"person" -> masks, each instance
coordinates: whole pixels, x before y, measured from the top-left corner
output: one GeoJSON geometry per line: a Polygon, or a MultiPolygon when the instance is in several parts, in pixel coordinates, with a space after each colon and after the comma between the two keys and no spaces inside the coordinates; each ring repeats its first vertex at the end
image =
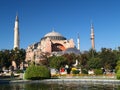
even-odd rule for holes
{"type": "Polygon", "coordinates": [[[11,66],[11,70],[13,73],[14,69],[14,66],[11,66]]]}
{"type": "Polygon", "coordinates": [[[67,67],[67,74],[70,74],[71,70],[70,66],[68,69],[67,67]]]}
{"type": "Polygon", "coordinates": [[[60,70],[60,72],[64,72],[66,70],[62,67],[60,70]]]}
{"type": "Polygon", "coordinates": [[[102,68],[102,73],[105,74],[106,74],[105,70],[106,69],[102,68]]]}
{"type": "Polygon", "coordinates": [[[11,79],[14,79],[14,74],[12,70],[11,75],[11,79]]]}

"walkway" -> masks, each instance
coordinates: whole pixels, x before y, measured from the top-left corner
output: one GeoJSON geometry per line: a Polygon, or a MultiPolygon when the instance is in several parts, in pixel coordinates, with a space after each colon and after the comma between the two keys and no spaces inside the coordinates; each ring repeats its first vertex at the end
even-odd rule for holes
{"type": "Polygon", "coordinates": [[[69,84],[120,84],[120,80],[116,80],[114,76],[114,78],[109,78],[101,76],[103,77],[98,76],[100,77],[98,77],[94,76],[96,77],[91,76],[93,77],[89,76],[84,77],[86,76],[82,77],[74,77],[70,78],[72,77],[68,77],[64,78],[66,77],[61,77],[58,79],[52,79],[38,80],[2,80],[4,79],[0,80],[0,84],[4,84],[3,83],[7,84],[10,83],[8,84],[19,83],[45,83],[49,84],[53,83],[64,84],[64,83],[69,84]]]}

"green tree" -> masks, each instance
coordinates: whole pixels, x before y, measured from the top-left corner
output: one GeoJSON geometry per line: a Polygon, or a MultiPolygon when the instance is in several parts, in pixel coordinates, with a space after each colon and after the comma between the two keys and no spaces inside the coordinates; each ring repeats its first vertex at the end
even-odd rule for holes
{"type": "Polygon", "coordinates": [[[16,63],[19,68],[20,63],[24,61],[25,59],[25,55],[26,53],[24,49],[18,49],[12,50],[14,49],[10,50],[4,49],[6,50],[1,50],[0,53],[0,65],[1,69],[3,67],[9,68],[11,66],[11,62],[14,60],[16,63]]]}
{"type": "Polygon", "coordinates": [[[87,52],[89,53],[85,53],[87,54],[89,59],[91,58],[98,57],[98,53],[95,51],[97,50],[91,49],[87,52]]]}
{"type": "Polygon", "coordinates": [[[88,52],[84,52],[86,53],[82,53],[81,56],[81,63],[80,61],[81,65],[82,70],[83,68],[88,69],[88,64],[87,64],[89,59],[88,56],[88,52]]]}
{"type": "Polygon", "coordinates": [[[89,68],[96,69],[98,69],[102,67],[101,60],[98,56],[97,58],[91,58],[88,62],[88,64],[89,68]]]}
{"type": "Polygon", "coordinates": [[[41,53],[41,57],[42,59],[38,64],[38,65],[42,65],[49,66],[49,63],[48,58],[50,55],[50,53],[46,52],[48,53],[41,53]]]}
{"type": "Polygon", "coordinates": [[[11,55],[10,59],[11,63],[13,61],[15,61],[18,69],[19,69],[21,62],[24,62],[26,53],[24,49],[19,49],[15,48],[15,50],[11,50],[10,55],[11,55]]]}
{"type": "Polygon", "coordinates": [[[0,58],[1,68],[4,67],[9,68],[10,64],[11,66],[10,57],[10,51],[8,50],[2,50],[0,53],[0,58]]]}
{"type": "Polygon", "coordinates": [[[66,64],[70,66],[72,66],[75,62],[77,58],[77,56],[73,53],[69,53],[71,54],[65,54],[62,56],[66,58],[66,64]]]}
{"type": "Polygon", "coordinates": [[[101,62],[101,63],[103,66],[104,67],[107,69],[115,69],[117,59],[115,54],[113,53],[112,49],[102,48],[101,50],[100,57],[102,61],[101,62]]]}
{"type": "Polygon", "coordinates": [[[51,68],[55,68],[59,70],[60,67],[64,65],[65,65],[66,59],[65,57],[61,56],[53,56],[49,58],[49,63],[51,68]]]}

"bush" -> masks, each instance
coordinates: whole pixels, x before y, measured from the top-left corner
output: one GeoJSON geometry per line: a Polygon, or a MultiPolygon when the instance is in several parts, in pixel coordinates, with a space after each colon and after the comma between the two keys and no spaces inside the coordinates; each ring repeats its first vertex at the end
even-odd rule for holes
{"type": "Polygon", "coordinates": [[[116,74],[117,79],[120,79],[120,69],[119,69],[116,74]]]}
{"type": "Polygon", "coordinates": [[[32,65],[28,67],[25,72],[25,79],[36,80],[50,78],[51,76],[50,75],[50,71],[47,67],[43,66],[40,66],[32,65]]]}
{"type": "Polygon", "coordinates": [[[79,74],[80,71],[78,70],[72,70],[72,74],[79,74]]]}
{"type": "Polygon", "coordinates": [[[22,70],[17,70],[16,73],[24,73],[24,71],[22,70]]]}
{"type": "Polygon", "coordinates": [[[88,74],[88,73],[87,69],[82,69],[82,74],[88,74]]]}
{"type": "Polygon", "coordinates": [[[94,72],[95,75],[101,75],[102,73],[102,69],[95,69],[94,72]]]}
{"type": "Polygon", "coordinates": [[[116,66],[115,71],[116,73],[120,68],[120,66],[116,66]]]}

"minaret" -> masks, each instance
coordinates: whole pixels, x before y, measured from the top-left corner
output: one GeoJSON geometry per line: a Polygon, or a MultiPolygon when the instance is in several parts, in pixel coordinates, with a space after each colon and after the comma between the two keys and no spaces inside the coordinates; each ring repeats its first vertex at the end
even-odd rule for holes
{"type": "Polygon", "coordinates": [[[94,34],[94,28],[92,23],[91,26],[91,43],[93,51],[95,48],[95,42],[94,37],[95,39],[94,34]]]}
{"type": "Polygon", "coordinates": [[[19,22],[18,15],[16,15],[15,23],[14,30],[14,49],[17,48],[19,49],[20,48],[19,45],[19,22]]]}
{"type": "Polygon", "coordinates": [[[78,45],[77,49],[80,50],[80,39],[79,34],[78,32],[77,44],[78,45]]]}

